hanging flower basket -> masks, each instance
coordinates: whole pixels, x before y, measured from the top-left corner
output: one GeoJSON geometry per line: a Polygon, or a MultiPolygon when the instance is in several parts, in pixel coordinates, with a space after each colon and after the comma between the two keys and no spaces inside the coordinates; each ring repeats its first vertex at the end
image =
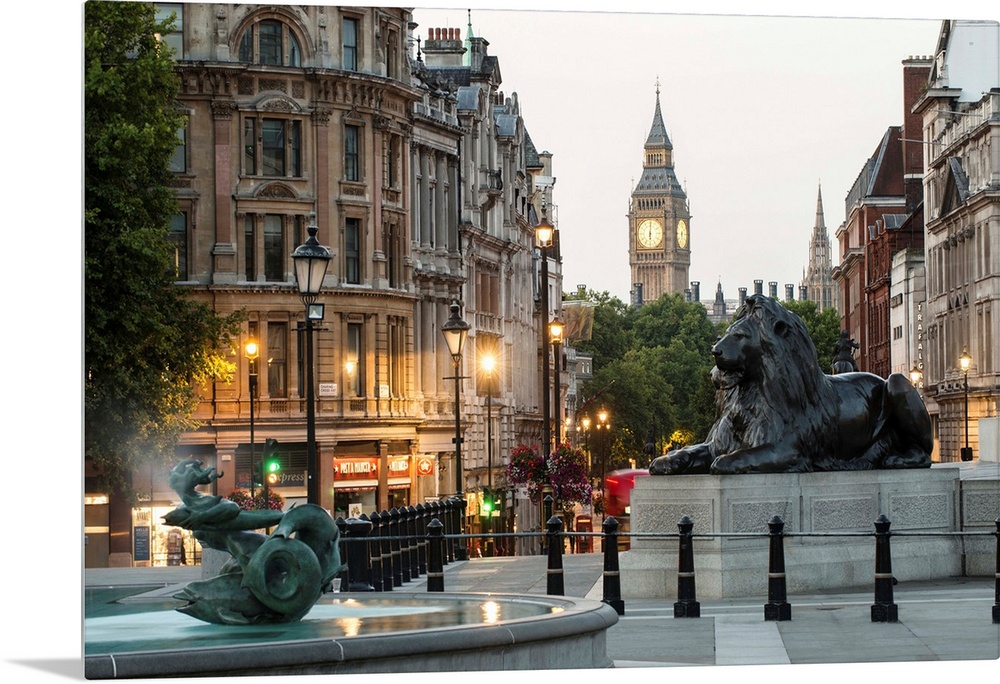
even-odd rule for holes
{"type": "Polygon", "coordinates": [[[546,462],[539,453],[537,446],[521,444],[512,450],[507,470],[509,481],[514,484],[525,485],[530,500],[537,503],[540,499],[543,489],[547,486],[551,488],[553,498],[559,506],[565,507],[575,502],[590,503],[592,490],[587,478],[587,459],[583,451],[566,444],[560,444],[546,462]]]}

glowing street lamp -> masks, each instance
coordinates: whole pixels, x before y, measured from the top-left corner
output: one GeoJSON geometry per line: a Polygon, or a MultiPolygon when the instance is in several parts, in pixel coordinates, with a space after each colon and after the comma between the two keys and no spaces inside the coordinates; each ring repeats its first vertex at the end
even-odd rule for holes
{"type": "Polygon", "coordinates": [[[324,316],[324,305],[316,302],[332,256],[329,249],[318,242],[316,235],[318,231],[315,221],[315,214],[311,214],[307,231],[309,235],[305,243],[296,248],[291,256],[295,267],[296,283],[300,297],[306,309],[305,346],[306,368],[307,438],[307,502],[320,505],[320,484],[318,470],[315,434],[315,409],[313,339],[314,321],[322,321],[324,316]]]}
{"type": "Polygon", "coordinates": [[[964,377],[964,411],[965,433],[965,447],[961,449],[961,461],[970,461],[974,458],[969,442],[969,393],[968,376],[972,361],[972,357],[964,346],[962,353],[959,358],[960,368],[964,377]]]}
{"type": "MultiPolygon", "coordinates": [[[[441,329],[454,363],[455,399],[455,479],[456,497],[464,500],[463,484],[464,476],[461,451],[460,388],[462,354],[470,326],[459,314],[460,308],[458,302],[453,302],[450,307],[451,315],[441,329]]],[[[467,548],[465,542],[459,542],[456,546],[456,560],[467,560],[467,548]]],[[[464,525],[464,514],[459,516],[459,534],[463,533],[462,529],[464,525]]]]}
{"type": "Polygon", "coordinates": [[[258,378],[257,367],[257,360],[259,356],[259,346],[255,339],[249,338],[244,346],[244,353],[249,362],[248,376],[249,380],[250,408],[250,459],[250,477],[251,501],[255,503],[255,475],[257,471],[255,451],[255,425],[254,414],[257,391],[257,382],[258,378]]]}

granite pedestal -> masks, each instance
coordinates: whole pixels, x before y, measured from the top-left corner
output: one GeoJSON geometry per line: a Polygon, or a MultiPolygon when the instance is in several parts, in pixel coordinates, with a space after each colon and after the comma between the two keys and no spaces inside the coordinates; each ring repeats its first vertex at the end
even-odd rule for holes
{"type": "Polygon", "coordinates": [[[936,467],[930,469],[784,474],[651,476],[636,479],[631,500],[631,546],[620,558],[622,598],[675,598],[677,591],[678,539],[640,536],[644,533],[677,535],[679,519],[686,514],[694,521],[694,561],[696,588],[698,598],[767,597],[768,563],[768,521],[775,516],[783,518],[785,534],[808,533],[818,536],[787,537],[783,540],[788,594],[873,586],[875,566],[874,520],[884,513],[891,522],[892,575],[899,581],[933,579],[961,575],[961,540],[954,536],[898,536],[894,533],[957,532],[960,485],[958,468],[936,467]],[[698,536],[713,533],[745,533],[740,536],[703,538],[698,536]]]}

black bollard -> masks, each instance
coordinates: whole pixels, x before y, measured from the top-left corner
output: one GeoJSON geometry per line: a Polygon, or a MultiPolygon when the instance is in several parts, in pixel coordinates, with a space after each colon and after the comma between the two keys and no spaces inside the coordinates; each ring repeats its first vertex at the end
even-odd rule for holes
{"type": "Polygon", "coordinates": [[[996,556],[995,587],[995,603],[992,609],[992,622],[995,624],[1000,624],[1000,516],[995,520],[996,528],[995,534],[996,538],[996,556]]]}
{"type": "Polygon", "coordinates": [[[418,555],[418,536],[417,538],[418,513],[415,507],[411,505],[406,508],[407,534],[409,557],[410,578],[414,580],[418,579],[420,575],[418,555]]]}
{"type": "Polygon", "coordinates": [[[764,621],[784,621],[791,620],[791,612],[790,605],[787,601],[787,594],[783,547],[783,532],[784,522],[780,516],[775,516],[768,522],[769,532],[768,601],[764,606],[764,621]]]}
{"type": "MultiPolygon", "coordinates": [[[[371,568],[370,563],[368,537],[373,527],[370,521],[357,518],[346,519],[344,527],[347,545],[348,583],[346,590],[353,592],[373,592],[374,588],[370,581],[371,568]]],[[[345,585],[341,584],[342,591],[345,585]]]]}
{"type": "Polygon", "coordinates": [[[439,520],[441,521],[444,527],[443,532],[445,537],[444,542],[444,546],[445,554],[442,562],[446,565],[456,560],[454,540],[451,535],[455,533],[453,512],[454,504],[454,499],[450,498],[440,502],[441,507],[439,520]]]}
{"type": "Polygon", "coordinates": [[[415,508],[417,512],[416,527],[417,548],[418,560],[418,574],[425,575],[427,571],[427,545],[428,543],[426,538],[428,518],[427,514],[429,510],[422,504],[417,504],[415,508]]]}
{"type": "Polygon", "coordinates": [[[893,579],[891,566],[890,535],[889,529],[891,524],[884,514],[880,514],[875,523],[876,534],[874,603],[871,607],[871,622],[898,622],[898,607],[893,601],[893,579]]]}
{"type": "MultiPolygon", "coordinates": [[[[348,564],[343,562],[343,560],[348,558],[348,549],[346,521],[343,517],[338,517],[335,521],[339,531],[339,538],[338,543],[340,558],[342,559],[342,567],[334,579],[340,579],[339,587],[342,591],[346,591],[350,581],[350,573],[348,564]]],[[[322,587],[322,592],[328,592],[332,590],[332,586],[322,587]]]]}
{"type": "Polygon", "coordinates": [[[547,585],[547,595],[565,595],[562,559],[563,543],[561,532],[563,525],[562,517],[554,516],[548,520],[546,534],[548,546],[547,585]]]}
{"type": "Polygon", "coordinates": [[[625,615],[624,602],[621,597],[621,592],[618,550],[618,531],[619,523],[613,516],[606,517],[602,525],[603,535],[602,544],[604,551],[603,586],[603,596],[602,601],[615,609],[618,615],[625,615]]]}
{"type": "Polygon", "coordinates": [[[693,557],[693,540],[692,535],[693,521],[685,514],[678,523],[679,535],[679,548],[677,577],[678,599],[674,604],[674,617],[700,617],[700,604],[696,599],[694,566],[693,557]]]}
{"type": "MultiPolygon", "coordinates": [[[[461,534],[464,527],[464,522],[466,519],[466,509],[468,502],[463,498],[456,498],[456,508],[454,529],[456,535],[461,534]]],[[[456,538],[455,553],[456,560],[469,560],[468,539],[460,538],[456,538]]]]}
{"type": "Polygon", "coordinates": [[[427,592],[444,592],[444,574],[443,570],[444,544],[443,534],[444,526],[437,518],[433,518],[427,525],[428,535],[428,553],[427,592]]]}
{"type": "Polygon", "coordinates": [[[398,509],[394,507],[387,512],[390,517],[390,523],[389,527],[391,532],[390,541],[393,586],[398,587],[402,586],[403,580],[400,551],[399,528],[400,515],[398,509]]]}
{"type": "Polygon", "coordinates": [[[412,572],[410,563],[409,513],[407,507],[400,507],[396,509],[399,515],[397,529],[397,533],[400,537],[399,544],[402,581],[404,584],[410,582],[412,578],[412,572]]]}
{"type": "Polygon", "coordinates": [[[390,535],[391,535],[391,516],[387,510],[384,510],[379,514],[381,523],[379,528],[382,571],[382,579],[383,591],[393,591],[393,578],[392,559],[390,535]]]}
{"type": "Polygon", "coordinates": [[[374,592],[384,591],[382,579],[381,544],[379,537],[379,528],[381,520],[377,511],[373,511],[371,515],[362,514],[362,519],[368,520],[372,525],[372,530],[369,535],[368,548],[368,552],[370,556],[371,570],[371,581],[374,592]]]}

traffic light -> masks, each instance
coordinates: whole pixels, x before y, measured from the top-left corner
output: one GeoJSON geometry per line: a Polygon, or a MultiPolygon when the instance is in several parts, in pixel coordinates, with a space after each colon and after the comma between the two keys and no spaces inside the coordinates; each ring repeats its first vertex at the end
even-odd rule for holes
{"type": "Polygon", "coordinates": [[[272,438],[268,438],[265,442],[264,450],[261,463],[262,478],[268,485],[274,485],[280,482],[280,462],[276,452],[278,441],[272,438]]]}
{"type": "Polygon", "coordinates": [[[481,515],[485,517],[491,517],[494,505],[493,493],[487,488],[482,491],[481,515]]]}

